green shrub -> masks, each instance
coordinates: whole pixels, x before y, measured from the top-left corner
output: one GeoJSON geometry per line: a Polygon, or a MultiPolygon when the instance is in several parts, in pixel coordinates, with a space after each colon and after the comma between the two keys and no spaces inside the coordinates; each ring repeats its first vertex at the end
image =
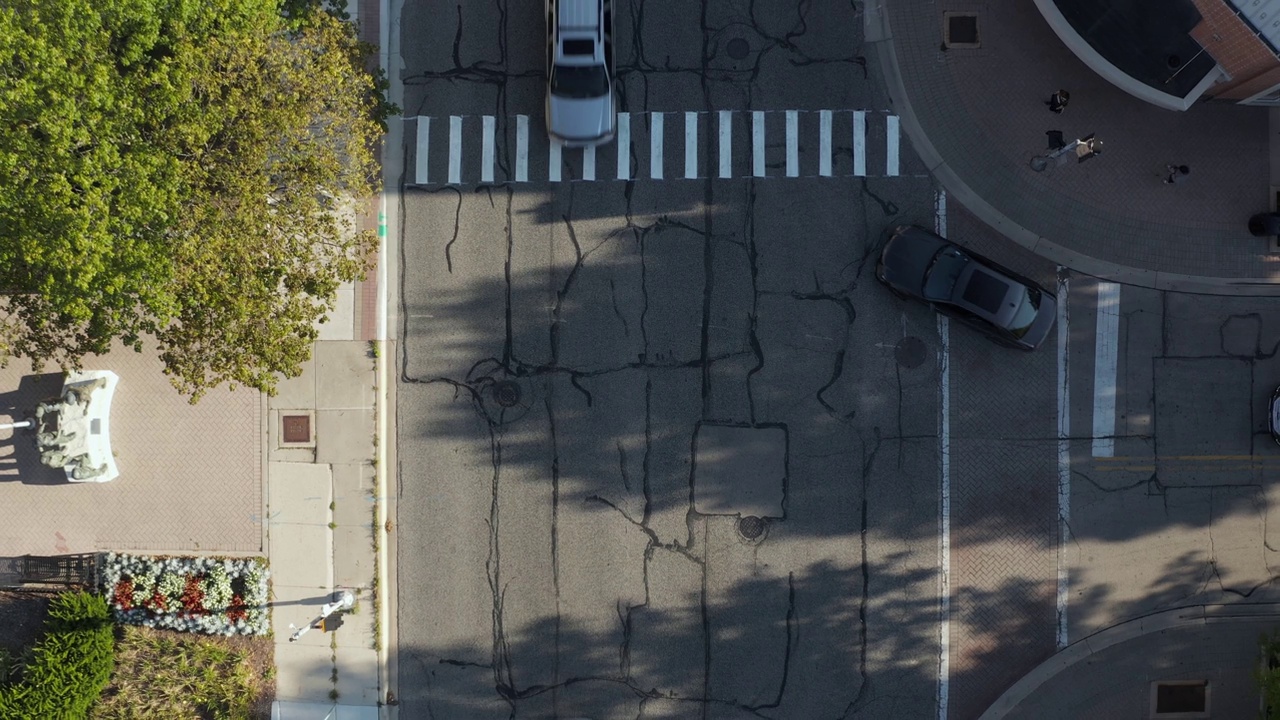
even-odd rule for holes
{"type": "Polygon", "coordinates": [[[84,717],[109,682],[114,662],[113,625],[105,598],[82,592],[61,594],[51,602],[45,625],[45,633],[33,648],[30,661],[21,669],[21,682],[0,686],[0,720],[78,720],[84,717]]]}

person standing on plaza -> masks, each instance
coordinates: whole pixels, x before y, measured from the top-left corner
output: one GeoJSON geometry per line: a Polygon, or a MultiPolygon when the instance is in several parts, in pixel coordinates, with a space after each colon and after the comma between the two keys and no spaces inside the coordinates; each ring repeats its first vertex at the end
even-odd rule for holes
{"type": "Polygon", "coordinates": [[[1184,182],[1189,178],[1190,170],[1188,165],[1171,165],[1166,166],[1168,173],[1163,182],[1166,184],[1172,184],[1184,182]]]}
{"type": "Polygon", "coordinates": [[[1051,112],[1061,114],[1069,102],[1070,96],[1068,91],[1060,89],[1051,96],[1049,100],[1045,102],[1051,112]]]}

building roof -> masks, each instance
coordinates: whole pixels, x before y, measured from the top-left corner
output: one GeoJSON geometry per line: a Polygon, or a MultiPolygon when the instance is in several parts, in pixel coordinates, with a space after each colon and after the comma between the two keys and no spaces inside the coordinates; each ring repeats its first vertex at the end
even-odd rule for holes
{"type": "Polygon", "coordinates": [[[1179,97],[1186,97],[1216,66],[1216,62],[1189,34],[1202,18],[1191,0],[1064,0],[1054,0],[1055,5],[1074,30],[1100,55],[1130,77],[1158,91],[1179,97]]]}

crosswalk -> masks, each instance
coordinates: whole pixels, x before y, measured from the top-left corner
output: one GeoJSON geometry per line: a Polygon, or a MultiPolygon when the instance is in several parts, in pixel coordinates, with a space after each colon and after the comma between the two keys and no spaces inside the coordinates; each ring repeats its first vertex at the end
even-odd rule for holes
{"type": "Polygon", "coordinates": [[[892,177],[901,175],[899,117],[888,112],[861,110],[812,110],[718,111],[618,113],[616,141],[600,148],[567,148],[549,139],[540,127],[540,119],[521,114],[508,117],[483,115],[418,116],[405,119],[410,185],[428,186],[542,182],[645,181],[752,178],[849,177],[892,177]]]}

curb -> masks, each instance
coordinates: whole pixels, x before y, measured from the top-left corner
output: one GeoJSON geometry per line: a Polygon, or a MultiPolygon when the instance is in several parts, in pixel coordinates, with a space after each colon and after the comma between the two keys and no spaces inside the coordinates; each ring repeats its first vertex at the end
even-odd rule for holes
{"type": "Polygon", "coordinates": [[[1149,634],[1180,627],[1200,626],[1224,622],[1256,620],[1270,616],[1280,618],[1280,603],[1259,603],[1261,604],[1199,605],[1162,611],[1123,622],[1100,631],[1069,645],[1027,673],[1009,688],[980,716],[978,720],[1001,720],[1043,685],[1060,673],[1095,654],[1121,643],[1149,634]]]}

